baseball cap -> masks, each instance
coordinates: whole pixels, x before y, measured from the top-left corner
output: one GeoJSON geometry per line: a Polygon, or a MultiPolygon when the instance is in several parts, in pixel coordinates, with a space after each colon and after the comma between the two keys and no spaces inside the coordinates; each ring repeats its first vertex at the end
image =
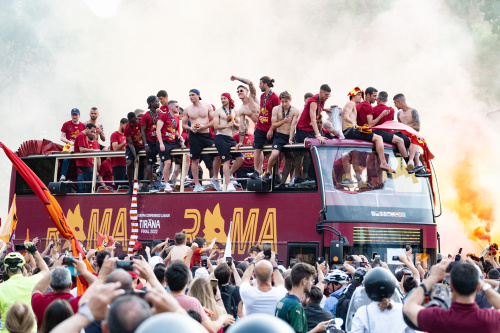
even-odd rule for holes
{"type": "Polygon", "coordinates": [[[79,109],[75,108],[74,108],[71,110],[71,114],[80,114],[80,113],[79,109]]]}
{"type": "Polygon", "coordinates": [[[197,89],[192,89],[188,92],[191,93],[192,93],[192,92],[198,95],[199,96],[201,97],[198,99],[202,100],[201,96],[200,95],[200,91],[197,89]]]}

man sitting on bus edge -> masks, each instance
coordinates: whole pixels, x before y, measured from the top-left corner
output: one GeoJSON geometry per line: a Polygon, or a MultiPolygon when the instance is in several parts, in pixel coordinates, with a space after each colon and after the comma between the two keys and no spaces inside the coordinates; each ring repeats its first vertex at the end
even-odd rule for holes
{"type": "MultiPolygon", "coordinates": [[[[128,122],[124,128],[124,134],[126,138],[127,143],[126,150],[126,168],[129,185],[129,188],[127,192],[128,195],[132,194],[133,188],[134,175],[135,167],[139,167],[138,153],[144,150],[144,146],[141,131],[141,125],[139,120],[134,112],[129,112],[127,115],[128,122]]],[[[143,165],[143,169],[146,170],[146,158],[141,156],[140,161],[143,165]]],[[[143,178],[141,174],[139,178],[143,178]]]]}
{"type": "MultiPolygon", "coordinates": [[[[243,158],[241,152],[231,153],[230,151],[232,147],[236,147],[237,143],[232,136],[233,129],[239,129],[239,120],[233,112],[234,108],[234,103],[229,93],[223,93],[221,96],[222,107],[216,110],[214,114],[214,118],[213,122],[214,128],[217,132],[214,142],[223,166],[223,173],[226,191],[235,191],[235,186],[230,182],[231,175],[243,164],[243,158]],[[231,159],[235,159],[233,164],[231,167],[231,159]]],[[[214,170],[214,178],[218,178],[218,170],[214,170]]]]}
{"type": "Polygon", "coordinates": [[[381,136],[371,133],[361,132],[357,125],[357,116],[356,105],[360,103],[365,93],[358,87],[354,87],[348,94],[350,100],[344,107],[342,113],[342,127],[343,133],[346,139],[364,140],[365,141],[374,142],[377,153],[380,159],[380,169],[381,169],[389,173],[395,173],[395,171],[390,167],[385,158],[384,151],[384,144],[381,136]]]}
{"type": "MultiPolygon", "coordinates": [[[[402,93],[395,95],[393,99],[395,107],[399,110],[397,115],[398,121],[412,128],[419,133],[420,130],[420,119],[418,111],[414,108],[411,107],[406,104],[406,98],[402,93]]],[[[417,149],[412,160],[410,155],[410,161],[415,164],[415,168],[409,171],[409,173],[415,173],[415,176],[420,177],[430,177],[431,175],[420,162],[419,154],[417,149]]]]}
{"type": "MultiPolygon", "coordinates": [[[[281,152],[284,146],[288,144],[292,145],[296,127],[300,114],[300,110],[291,105],[291,96],[286,90],[279,95],[281,105],[275,106],[272,111],[272,124],[270,130],[274,131],[276,128],[276,131],[272,145],[272,152],[267,165],[267,170],[262,179],[265,183],[270,180],[272,169],[276,163],[281,152]]],[[[287,165],[291,165],[291,161],[293,157],[291,152],[285,152],[285,157],[287,165]]]]}

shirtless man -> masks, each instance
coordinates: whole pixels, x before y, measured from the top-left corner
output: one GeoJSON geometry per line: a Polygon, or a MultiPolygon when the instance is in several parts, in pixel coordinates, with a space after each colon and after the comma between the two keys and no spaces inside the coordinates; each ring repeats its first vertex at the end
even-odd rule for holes
{"type": "MultiPolygon", "coordinates": [[[[262,172],[262,167],[264,159],[263,150],[264,145],[272,143],[274,133],[271,129],[271,120],[269,116],[271,114],[274,107],[280,104],[279,97],[271,89],[274,85],[274,80],[267,76],[265,76],[260,79],[259,86],[262,92],[260,100],[260,109],[258,105],[252,105],[252,113],[249,113],[244,101],[242,100],[244,104],[240,111],[240,124],[244,124],[244,116],[246,115],[250,117],[255,124],[254,135],[254,146],[255,150],[254,159],[254,173],[248,176],[252,178],[256,178],[260,176],[262,172]]],[[[254,103],[257,103],[256,90],[252,82],[246,79],[243,79],[232,76],[230,80],[236,80],[249,85],[251,95],[254,103]]],[[[242,143],[245,128],[244,125],[240,129],[240,143],[242,143]]],[[[237,94],[241,99],[240,93],[237,94]]],[[[238,91],[240,91],[240,87],[238,87],[238,91]]]]}
{"type": "MultiPolygon", "coordinates": [[[[406,98],[402,93],[395,95],[393,99],[395,107],[399,110],[397,116],[398,121],[412,128],[419,133],[420,130],[420,119],[418,111],[414,108],[411,107],[406,104],[406,98]]],[[[414,163],[415,167],[413,170],[409,170],[409,173],[415,173],[415,176],[420,177],[428,177],[432,175],[426,171],[424,166],[420,162],[418,150],[417,148],[415,151],[410,150],[410,153],[415,153],[414,156],[410,156],[410,160],[414,163]]]]}
{"type": "Polygon", "coordinates": [[[395,171],[390,167],[385,158],[384,151],[384,144],[381,136],[371,133],[362,133],[357,127],[357,115],[356,106],[360,103],[363,98],[364,92],[358,87],[356,87],[350,91],[348,95],[350,100],[344,107],[342,113],[342,130],[346,139],[354,139],[374,142],[377,153],[380,159],[380,169],[381,169],[389,173],[395,173],[395,171]]]}
{"type": "Polygon", "coordinates": [[[103,130],[103,126],[101,123],[97,122],[97,119],[99,115],[98,109],[96,107],[92,107],[90,111],[90,119],[85,123],[91,123],[95,125],[96,127],[96,141],[100,140],[99,139],[99,138],[103,141],[105,141],[105,135],[103,130]]]}
{"type": "MultiPolygon", "coordinates": [[[[190,156],[192,160],[191,170],[195,184],[194,192],[200,192],[204,191],[204,187],[200,184],[198,170],[201,152],[204,148],[214,146],[214,141],[209,132],[209,128],[213,126],[213,121],[209,120],[214,118],[214,111],[211,105],[207,103],[201,102],[200,91],[197,89],[191,89],[189,93],[189,97],[192,104],[185,108],[183,113],[182,124],[184,130],[189,132],[190,156]],[[191,126],[187,125],[190,120],[191,126]]],[[[218,156],[214,158],[214,170],[219,170],[220,166],[220,159],[218,156]]],[[[212,184],[216,181],[215,179],[211,180],[212,184]]]]}
{"type": "MultiPolygon", "coordinates": [[[[268,182],[270,179],[272,169],[276,163],[280,153],[285,145],[288,144],[292,145],[296,127],[300,114],[300,110],[292,106],[291,105],[291,96],[286,90],[279,95],[281,105],[275,106],[272,111],[272,123],[271,130],[277,129],[272,145],[273,149],[267,165],[267,171],[263,177],[263,182],[268,182]]],[[[283,170],[282,184],[286,179],[291,164],[292,156],[291,152],[285,152],[285,163],[288,167],[287,171],[283,170]]]]}
{"type": "Polygon", "coordinates": [[[171,250],[168,255],[165,259],[165,264],[169,265],[167,264],[177,261],[183,261],[189,251],[189,247],[186,244],[186,233],[184,232],[180,232],[175,234],[174,241],[175,241],[175,245],[171,250]]]}
{"type": "MultiPolygon", "coordinates": [[[[216,110],[215,112],[213,124],[217,133],[215,137],[215,147],[217,148],[219,156],[223,165],[223,171],[225,187],[225,190],[230,191],[235,191],[234,185],[230,182],[230,178],[243,163],[243,158],[241,153],[230,153],[231,147],[235,147],[237,144],[233,137],[233,129],[239,129],[239,121],[234,112],[234,103],[229,93],[223,93],[221,96],[222,107],[216,110]],[[231,167],[231,158],[235,160],[235,161],[231,167]]],[[[214,172],[214,177],[217,177],[218,172],[214,172]]]]}

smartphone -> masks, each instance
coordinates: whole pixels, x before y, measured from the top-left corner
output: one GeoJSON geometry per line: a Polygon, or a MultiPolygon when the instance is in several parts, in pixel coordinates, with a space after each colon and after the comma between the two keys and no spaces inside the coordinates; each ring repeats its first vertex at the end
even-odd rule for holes
{"type": "Polygon", "coordinates": [[[375,255],[373,260],[376,261],[374,262],[380,261],[381,257],[380,259],[380,255],[376,254],[378,255],[375,255]]]}
{"type": "Polygon", "coordinates": [[[345,261],[355,261],[354,257],[351,255],[349,255],[345,257],[345,261]]]}
{"type": "Polygon", "coordinates": [[[283,260],[278,260],[277,263],[279,265],[283,265],[283,260]]]}
{"type": "Polygon", "coordinates": [[[168,244],[170,245],[174,245],[174,240],[173,239],[169,239],[168,244]]]}
{"type": "Polygon", "coordinates": [[[460,248],[458,252],[459,255],[460,253],[460,256],[462,252],[462,248],[460,248]]]}
{"type": "Polygon", "coordinates": [[[359,262],[361,268],[362,267],[367,267],[365,266],[369,263],[362,261],[364,262],[359,262]]]}
{"type": "Polygon", "coordinates": [[[51,250],[54,246],[54,244],[51,244],[50,246],[51,250]]]}
{"type": "Polygon", "coordinates": [[[15,244],[15,251],[17,252],[26,251],[26,248],[24,244],[15,244]]]}
{"type": "Polygon", "coordinates": [[[377,252],[373,252],[372,255],[372,260],[375,260],[375,255],[376,257],[378,253],[377,252]]]}
{"type": "Polygon", "coordinates": [[[117,261],[115,265],[115,268],[118,269],[120,268],[125,270],[126,271],[133,271],[133,262],[129,261],[117,261]]]}
{"type": "Polygon", "coordinates": [[[317,262],[318,264],[322,264],[325,260],[325,258],[323,257],[318,257],[317,262]]]}
{"type": "Polygon", "coordinates": [[[264,243],[263,246],[263,250],[265,259],[269,260],[271,257],[272,252],[271,247],[271,243],[264,243]]]}
{"type": "Polygon", "coordinates": [[[456,261],[454,262],[450,262],[450,263],[447,268],[446,271],[446,273],[449,273],[453,267],[457,266],[458,265],[462,263],[460,261],[456,261]]]}
{"type": "Polygon", "coordinates": [[[131,259],[135,259],[142,260],[142,257],[139,255],[134,255],[136,256],[131,256],[130,260],[131,259]]]}
{"type": "Polygon", "coordinates": [[[455,257],[455,262],[460,262],[461,260],[461,255],[459,254],[458,253],[455,257]]]}
{"type": "Polygon", "coordinates": [[[232,265],[233,260],[232,257],[226,257],[226,262],[229,266],[230,268],[232,265]]]}
{"type": "Polygon", "coordinates": [[[279,255],[276,253],[275,256],[275,260],[278,260],[279,255]]]}
{"type": "Polygon", "coordinates": [[[63,260],[62,264],[67,266],[71,266],[72,267],[74,263],[73,262],[73,257],[70,256],[70,257],[67,256],[63,258],[63,260]]]}
{"type": "Polygon", "coordinates": [[[248,262],[250,263],[254,261],[254,258],[248,258],[248,262]]]}
{"type": "Polygon", "coordinates": [[[218,285],[218,279],[211,279],[210,282],[211,287],[214,289],[216,289],[218,285]]]}
{"type": "Polygon", "coordinates": [[[411,249],[411,244],[406,244],[406,251],[410,251],[411,249]]]}
{"type": "Polygon", "coordinates": [[[205,267],[206,269],[207,265],[207,255],[205,254],[201,254],[201,267],[205,267]]]}
{"type": "Polygon", "coordinates": [[[392,256],[392,260],[395,261],[399,261],[399,256],[392,256]]]}

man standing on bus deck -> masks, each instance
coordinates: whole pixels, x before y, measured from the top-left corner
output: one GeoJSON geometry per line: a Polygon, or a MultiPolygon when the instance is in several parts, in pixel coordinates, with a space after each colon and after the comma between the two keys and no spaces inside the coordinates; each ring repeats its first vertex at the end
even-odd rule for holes
{"type": "MultiPolygon", "coordinates": [[[[80,115],[80,110],[74,107],[71,111],[71,120],[66,122],[62,125],[61,132],[60,140],[65,143],[69,143],[73,144],[75,139],[77,135],[85,129],[85,124],[79,121],[80,115]]],[[[66,177],[70,162],[70,159],[63,159],[61,169],[61,174],[60,181],[66,181],[66,177]]]]}
{"type": "MultiPolygon", "coordinates": [[[[200,182],[198,172],[199,162],[201,155],[201,151],[205,148],[213,146],[214,142],[209,132],[209,128],[213,126],[213,120],[211,121],[214,117],[214,111],[211,105],[207,103],[201,102],[200,91],[197,89],[191,89],[189,93],[189,97],[192,104],[185,108],[183,114],[182,125],[184,130],[189,132],[190,155],[192,162],[191,168],[193,179],[195,183],[195,187],[194,192],[202,192],[204,189],[200,182]],[[191,126],[187,125],[190,121],[191,126]]],[[[220,159],[217,155],[214,159],[214,174],[220,169],[220,159]]]]}
{"type": "MultiPolygon", "coordinates": [[[[291,96],[286,90],[279,95],[281,105],[275,106],[272,111],[272,125],[271,130],[277,129],[272,146],[272,152],[267,165],[267,171],[263,177],[263,181],[268,182],[270,179],[272,169],[278,159],[280,153],[286,144],[293,144],[293,140],[295,132],[296,125],[300,116],[300,110],[291,105],[291,96]]],[[[292,155],[291,152],[285,152],[285,159],[289,159],[289,164],[291,164],[292,155]]]]}
{"type": "MultiPolygon", "coordinates": [[[[112,151],[126,151],[126,137],[124,131],[124,129],[128,122],[128,118],[122,118],[120,121],[120,125],[118,130],[112,133],[110,140],[111,145],[110,146],[112,151]]],[[[114,181],[126,181],[126,157],[111,157],[110,160],[111,161],[113,177],[114,181]]],[[[123,183],[118,183],[119,186],[123,183]]]]}
{"type": "MultiPolygon", "coordinates": [[[[324,108],[324,104],[331,94],[331,89],[327,84],[323,84],[320,88],[320,92],[310,98],[305,105],[296,126],[295,143],[304,143],[306,138],[317,138],[321,144],[324,144],[326,139],[321,133],[316,121],[324,108]]],[[[298,152],[295,155],[295,183],[299,183],[303,181],[299,176],[302,169],[304,178],[308,178],[307,174],[311,160],[310,157],[298,152]]]]}
{"type": "MultiPolygon", "coordinates": [[[[280,105],[279,97],[271,89],[274,85],[274,79],[272,79],[268,76],[263,76],[260,80],[259,87],[263,93],[262,93],[260,101],[260,109],[255,110],[255,104],[252,104],[252,110],[246,105],[244,99],[246,96],[245,92],[240,92],[241,88],[246,89],[243,85],[238,87],[238,96],[243,100],[244,104],[240,110],[240,142],[239,143],[243,144],[244,130],[246,129],[241,124],[244,124],[244,119],[245,115],[250,116],[255,125],[254,136],[254,146],[255,150],[254,157],[254,173],[248,176],[252,178],[256,178],[260,176],[262,172],[262,167],[264,159],[263,148],[265,144],[272,144],[273,136],[273,132],[271,129],[271,119],[272,110],[275,106],[280,105]]],[[[237,80],[249,86],[251,96],[256,103],[256,90],[252,82],[253,81],[232,76],[231,81],[237,80]]]]}
{"type": "MultiPolygon", "coordinates": [[[[134,112],[130,112],[127,114],[128,122],[124,128],[124,134],[126,138],[127,143],[126,150],[126,165],[127,175],[129,183],[129,188],[127,192],[128,195],[132,195],[135,166],[139,167],[139,162],[137,154],[144,149],[144,145],[141,132],[141,125],[139,120],[134,112]]],[[[141,158],[140,161],[143,165],[143,168],[145,171],[147,167],[146,162],[146,158],[141,158]]]]}
{"type": "MultiPolygon", "coordinates": [[[[226,187],[226,191],[235,191],[235,187],[230,181],[231,175],[243,164],[243,158],[241,152],[233,153],[230,152],[231,147],[235,147],[238,143],[232,138],[233,128],[239,129],[239,122],[233,111],[234,109],[234,103],[229,93],[223,93],[221,96],[222,107],[215,111],[213,125],[214,123],[214,128],[217,132],[214,142],[223,166],[223,173],[226,187]],[[231,167],[231,157],[235,160],[231,167]]],[[[214,177],[217,177],[217,171],[214,169],[214,177]]]]}
{"type": "Polygon", "coordinates": [[[165,90],[161,90],[157,93],[156,97],[157,96],[159,100],[161,105],[160,108],[161,112],[160,113],[168,112],[168,105],[169,101],[167,92],[165,90]]]}
{"type": "Polygon", "coordinates": [[[150,187],[144,185],[139,192],[149,192],[153,193],[159,191],[151,187],[153,184],[153,166],[157,160],[158,148],[157,144],[158,140],[156,133],[157,122],[159,118],[159,111],[160,103],[158,98],[152,95],[147,98],[147,102],[149,110],[141,117],[141,133],[145,148],[147,161],[147,167],[145,172],[150,182],[150,187]]]}
{"type": "Polygon", "coordinates": [[[95,141],[99,142],[99,138],[104,142],[106,138],[104,133],[103,126],[101,123],[97,122],[97,119],[99,115],[99,111],[98,111],[97,107],[92,107],[89,114],[90,118],[86,123],[91,123],[95,125],[96,127],[96,136],[95,141]]]}
{"type": "MultiPolygon", "coordinates": [[[[96,126],[92,123],[87,123],[87,124],[84,130],[76,136],[74,146],[75,150],[73,151],[76,153],[92,153],[100,150],[98,149],[93,149],[89,140],[93,140],[96,134],[96,126]]],[[[94,159],[92,158],[76,158],[76,164],[78,168],[81,172],[78,176],[77,180],[91,182],[93,173],[94,159]]],[[[92,184],[90,183],[78,183],[78,193],[91,193],[92,184]]]]}
{"type": "MultiPolygon", "coordinates": [[[[170,153],[172,149],[179,148],[184,145],[184,140],[180,134],[180,128],[179,119],[173,110],[168,110],[168,112],[161,113],[157,123],[156,132],[157,138],[162,138],[158,140],[158,147],[161,163],[163,163],[163,176],[165,183],[165,192],[172,192],[173,190],[169,183],[170,170],[172,162],[172,158],[170,153]]],[[[176,101],[172,101],[172,105],[176,103],[176,101]]]]}
{"type": "Polygon", "coordinates": [[[380,168],[389,173],[395,173],[394,169],[391,169],[385,158],[384,151],[384,144],[381,136],[371,133],[361,132],[357,125],[357,114],[356,107],[361,101],[365,93],[358,87],[354,87],[348,94],[350,100],[344,107],[342,113],[342,127],[343,133],[346,139],[364,140],[365,141],[374,142],[380,161],[380,168]]]}

